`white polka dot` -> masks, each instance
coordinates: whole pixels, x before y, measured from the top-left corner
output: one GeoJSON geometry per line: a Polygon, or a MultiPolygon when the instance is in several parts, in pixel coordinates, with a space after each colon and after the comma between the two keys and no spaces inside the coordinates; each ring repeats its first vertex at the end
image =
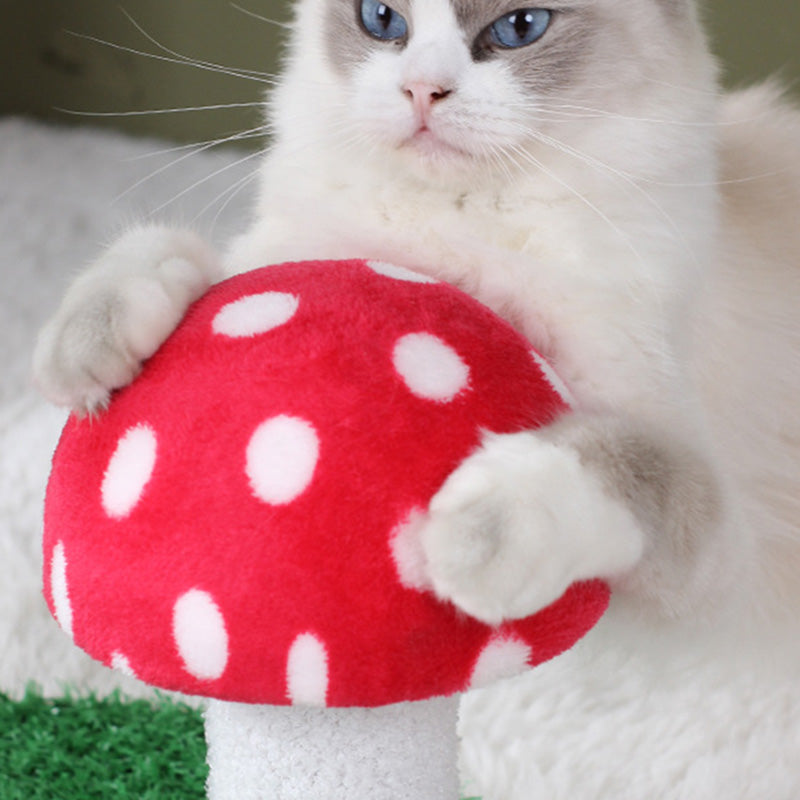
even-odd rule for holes
{"type": "Polygon", "coordinates": [[[531,648],[522,641],[516,638],[507,636],[498,636],[490,641],[480,654],[474,667],[470,681],[470,688],[480,688],[491,684],[498,680],[513,677],[520,674],[528,669],[532,653],[531,648]]]}
{"type": "Polygon", "coordinates": [[[390,532],[390,548],[400,584],[405,588],[420,591],[428,590],[433,588],[427,569],[427,561],[420,538],[420,529],[426,518],[425,513],[420,508],[415,508],[390,532]]]}
{"type": "Polygon", "coordinates": [[[287,661],[287,693],[292,705],[325,707],[328,685],[328,655],[324,645],[314,634],[304,633],[296,638],[289,651],[287,661]]]}
{"type": "Polygon", "coordinates": [[[120,519],[131,513],[140,499],[145,487],[150,479],[155,465],[157,449],[157,440],[154,431],[147,425],[142,424],[131,428],[121,437],[107,467],[103,480],[101,490],[102,507],[110,517],[120,519]]]}
{"type": "Polygon", "coordinates": [[[111,655],[110,667],[129,677],[136,678],[138,677],[131,666],[127,657],[122,652],[116,651],[111,655]]]}
{"type": "Polygon", "coordinates": [[[268,292],[260,294],[247,296],[226,305],[217,313],[212,323],[212,329],[214,333],[236,338],[250,337],[265,333],[288,322],[295,314],[299,305],[299,299],[291,294],[276,292],[268,292]]]}
{"type": "Polygon", "coordinates": [[[246,454],[246,471],[253,491],[258,498],[269,504],[280,505],[291,502],[303,492],[311,482],[319,455],[319,442],[316,432],[311,424],[304,420],[289,416],[281,415],[267,420],[258,427],[250,439],[246,454]]]}
{"type": "Polygon", "coordinates": [[[173,612],[173,635],[179,653],[188,672],[199,680],[215,680],[223,675],[228,661],[228,636],[223,615],[210,594],[194,588],[181,596],[175,604],[173,612]]]}
{"type": "Polygon", "coordinates": [[[73,616],[67,581],[67,561],[63,542],[59,541],[54,548],[51,563],[50,584],[55,618],[62,629],[71,637],[73,636],[73,616]]]}
{"type": "Polygon", "coordinates": [[[377,261],[367,262],[368,267],[378,274],[390,278],[403,281],[427,284],[434,284],[439,282],[436,279],[420,273],[387,262],[377,261]]]}
{"type": "Polygon", "coordinates": [[[542,357],[537,351],[531,351],[531,355],[543,373],[545,378],[550,385],[557,393],[565,404],[571,408],[575,406],[574,398],[569,389],[552,367],[547,360],[542,357]]]}
{"type": "Polygon", "coordinates": [[[401,337],[395,345],[393,355],[393,365],[413,394],[425,399],[441,402],[450,401],[460,392],[467,387],[469,380],[469,368],[454,349],[436,336],[426,333],[413,333],[401,337]]]}

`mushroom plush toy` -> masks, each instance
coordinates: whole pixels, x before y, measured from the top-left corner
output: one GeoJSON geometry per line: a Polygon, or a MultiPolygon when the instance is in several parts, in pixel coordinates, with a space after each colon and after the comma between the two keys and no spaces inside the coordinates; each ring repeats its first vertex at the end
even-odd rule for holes
{"type": "Polygon", "coordinates": [[[574,585],[554,604],[532,617],[491,628],[437,599],[430,587],[416,534],[433,494],[486,434],[535,428],[569,409],[564,390],[552,371],[519,334],[482,305],[454,288],[386,263],[333,260],[272,266],[221,282],[199,301],[131,386],[116,393],[108,409],[97,417],[69,419],[55,454],[45,505],[45,597],[60,626],[95,659],[156,686],[211,698],[206,715],[210,797],[243,800],[395,800],[399,797],[452,800],[458,797],[456,746],[457,693],[524,670],[563,652],[596,623],[608,604],[608,588],[596,580],[574,585]]]}

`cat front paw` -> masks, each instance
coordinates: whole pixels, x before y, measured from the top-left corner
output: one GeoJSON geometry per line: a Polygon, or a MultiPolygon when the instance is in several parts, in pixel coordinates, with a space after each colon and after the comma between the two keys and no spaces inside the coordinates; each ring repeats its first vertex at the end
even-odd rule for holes
{"type": "Polygon", "coordinates": [[[66,407],[80,414],[91,413],[107,406],[111,391],[132,381],[139,368],[138,360],[112,332],[112,321],[119,305],[115,296],[109,295],[105,297],[93,297],[90,302],[76,303],[70,314],[62,313],[51,319],[39,333],[33,358],[33,379],[38,390],[52,403],[66,407]]]}
{"type": "Polygon", "coordinates": [[[181,320],[188,306],[208,288],[216,269],[216,259],[198,238],[189,233],[159,228],[133,230],[115,244],[71,286],[59,310],[40,332],[33,357],[33,376],[35,384],[48,400],[81,413],[93,412],[107,405],[111,391],[129,384],[140,370],[142,362],[153,354],[181,320]]]}
{"type": "Polygon", "coordinates": [[[488,436],[481,448],[457,468],[434,497],[420,532],[429,578],[438,597],[451,601],[466,613],[489,624],[525,617],[553,603],[574,581],[623,574],[641,558],[644,538],[631,512],[621,502],[607,496],[598,477],[583,466],[576,452],[527,433],[488,436]]]}

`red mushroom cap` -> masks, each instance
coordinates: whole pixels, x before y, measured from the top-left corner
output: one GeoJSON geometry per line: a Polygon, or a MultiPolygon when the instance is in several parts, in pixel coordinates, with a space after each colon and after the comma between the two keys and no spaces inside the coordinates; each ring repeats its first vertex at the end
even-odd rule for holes
{"type": "Polygon", "coordinates": [[[568,407],[551,372],[520,335],[481,304],[450,286],[386,264],[346,261],[281,265],[243,274],[217,285],[201,299],[132,385],[117,393],[102,417],[68,420],[54,458],[45,507],[45,597],[60,625],[93,657],[160,687],[242,702],[372,706],[453,693],[534,666],[569,647],[595,624],[608,604],[608,589],[600,582],[577,583],[555,604],[527,619],[493,629],[434,598],[418,568],[414,524],[446,477],[477,446],[484,431],[511,432],[546,424],[568,407]]]}

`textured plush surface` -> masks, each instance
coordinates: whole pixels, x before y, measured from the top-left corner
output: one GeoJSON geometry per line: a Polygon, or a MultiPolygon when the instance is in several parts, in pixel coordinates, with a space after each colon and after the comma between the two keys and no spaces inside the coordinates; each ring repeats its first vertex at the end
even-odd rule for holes
{"type": "Polygon", "coordinates": [[[594,625],[607,606],[608,590],[598,582],[575,585],[561,600],[531,618],[493,629],[438,601],[426,585],[423,566],[415,563],[414,523],[447,476],[479,444],[483,432],[513,432],[547,423],[568,409],[526,341],[490,311],[456,289],[380,264],[351,261],[275,265],[219,283],[200,301],[132,385],[115,395],[108,410],[95,417],[69,420],[55,457],[45,510],[45,594],[59,622],[92,656],[161,687],[244,702],[371,706],[449,694],[520,672],[562,652],[594,625]]]}

